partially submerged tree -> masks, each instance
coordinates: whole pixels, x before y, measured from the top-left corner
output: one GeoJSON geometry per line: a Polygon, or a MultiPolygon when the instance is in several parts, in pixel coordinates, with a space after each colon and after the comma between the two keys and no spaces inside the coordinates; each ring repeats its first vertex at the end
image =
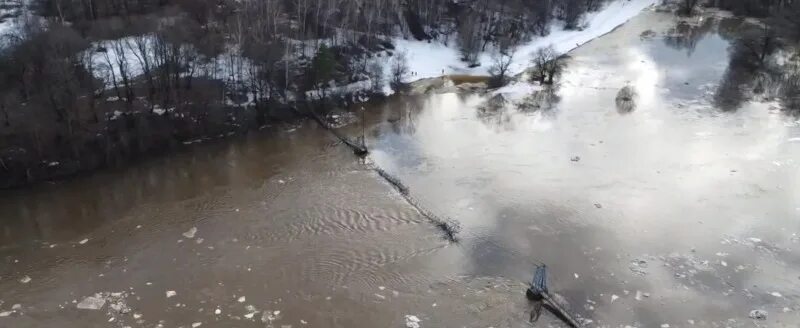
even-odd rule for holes
{"type": "Polygon", "coordinates": [[[508,83],[508,75],[511,64],[512,64],[515,53],[515,49],[511,48],[504,50],[498,50],[492,54],[492,64],[489,70],[491,77],[489,81],[489,88],[496,88],[501,87],[508,83]]]}
{"type": "Polygon", "coordinates": [[[391,64],[391,69],[390,84],[391,88],[397,92],[404,90],[406,86],[405,82],[409,72],[408,61],[407,56],[405,52],[399,52],[394,55],[391,64]]]}
{"type": "Polygon", "coordinates": [[[537,49],[537,51],[533,53],[531,63],[533,67],[531,75],[531,79],[540,83],[541,84],[553,84],[555,80],[561,73],[565,65],[563,61],[563,56],[559,55],[552,45],[547,47],[537,49]]]}

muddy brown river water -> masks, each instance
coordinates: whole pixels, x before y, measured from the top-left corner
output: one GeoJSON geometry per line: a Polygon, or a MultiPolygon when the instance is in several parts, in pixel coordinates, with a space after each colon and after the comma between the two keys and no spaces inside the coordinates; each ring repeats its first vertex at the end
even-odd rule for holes
{"type": "MultiPolygon", "coordinates": [[[[417,316],[422,327],[527,327],[530,307],[523,294],[535,261],[549,264],[551,288],[591,327],[799,327],[800,318],[800,120],[782,113],[770,102],[745,102],[738,110],[723,112],[713,106],[713,93],[726,71],[728,41],[713,27],[688,42],[673,42],[664,36],[676,22],[664,14],[646,12],[619,29],[574,51],[549,108],[537,111],[484,107],[490,95],[441,93],[395,99],[366,107],[366,138],[372,152],[367,160],[400,178],[430,211],[459,220],[463,228],[459,244],[450,243],[391,187],[324,130],[309,121],[298,126],[277,126],[244,138],[194,146],[182,153],[73,180],[3,192],[0,202],[0,327],[406,327],[406,315],[417,316]],[[636,108],[621,110],[614,100],[625,84],[637,91],[636,108]],[[78,303],[95,294],[106,302],[100,310],[78,309],[78,303]],[[768,311],[766,321],[747,318],[755,309],[768,311]],[[656,31],[656,36],[642,37],[645,29],[656,31]]],[[[560,326],[560,322],[546,313],[534,327],[560,326]]],[[[346,135],[361,135],[360,123],[341,128],[346,135]]]]}

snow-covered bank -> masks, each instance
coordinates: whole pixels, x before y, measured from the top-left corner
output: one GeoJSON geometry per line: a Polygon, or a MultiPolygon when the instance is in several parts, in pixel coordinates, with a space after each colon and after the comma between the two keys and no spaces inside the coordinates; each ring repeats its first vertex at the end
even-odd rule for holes
{"type": "MultiPolygon", "coordinates": [[[[531,53],[542,47],[552,45],[560,53],[566,53],[589,41],[608,33],[629,20],[646,8],[655,4],[658,0],[617,0],[608,4],[600,11],[588,13],[585,20],[587,27],[582,30],[564,30],[562,22],[557,22],[552,25],[550,34],[544,37],[536,38],[521,46],[517,49],[510,67],[510,73],[515,74],[522,72],[528,67],[531,53]]],[[[447,74],[463,74],[486,75],[491,62],[491,53],[482,53],[479,58],[482,65],[475,68],[469,68],[461,61],[458,49],[434,42],[417,41],[398,39],[394,41],[397,51],[403,51],[407,53],[410,69],[414,74],[408,78],[414,80],[435,77],[447,74]]],[[[389,66],[387,62],[386,66],[386,76],[389,76],[389,66]]]]}

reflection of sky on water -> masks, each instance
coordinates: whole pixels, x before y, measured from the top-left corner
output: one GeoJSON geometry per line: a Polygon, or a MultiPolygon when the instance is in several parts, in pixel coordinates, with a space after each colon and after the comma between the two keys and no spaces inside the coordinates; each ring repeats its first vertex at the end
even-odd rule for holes
{"type": "Polygon", "coordinates": [[[800,214],[800,142],[790,141],[800,133],[796,120],[771,109],[771,103],[747,103],[735,112],[723,113],[713,107],[710,97],[727,67],[727,42],[714,32],[698,38],[693,52],[671,47],[658,38],[619,45],[595,43],[574,53],[557,91],[561,99],[552,113],[523,113],[510,108],[492,114],[480,113],[483,96],[427,95],[409,133],[400,136],[388,128],[378,131],[377,163],[394,169],[417,196],[465,224],[464,274],[523,277],[531,259],[551,263],[557,285],[571,300],[602,299],[597,312],[584,314],[611,323],[627,324],[635,319],[647,326],[656,326],[676,318],[708,318],[722,321],[754,306],[745,295],[725,295],[728,284],[763,294],[767,288],[800,294],[790,280],[774,278],[798,270],[800,258],[790,250],[765,253],[742,242],[757,236],[779,250],[792,249],[792,220],[800,214]],[[616,93],[625,85],[633,85],[638,95],[636,108],[631,114],[619,115],[615,102],[616,93]],[[646,278],[632,274],[627,265],[636,257],[654,254],[646,278]],[[630,300],[625,291],[645,290],[658,295],[659,307],[630,300]],[[614,306],[607,302],[611,294],[621,295],[623,305],[614,306]],[[672,257],[669,263],[684,263],[673,267],[662,265],[657,256],[672,257]],[[719,264],[718,252],[729,253],[724,267],[719,264]],[[573,272],[589,273],[587,278],[571,280],[573,272]],[[705,260],[699,273],[686,274],[705,260]],[[408,158],[414,158],[414,167],[403,167],[408,158]],[[738,265],[747,265],[747,270],[733,272],[738,265]],[[740,241],[720,245],[727,237],[740,241]],[[486,115],[504,116],[490,120],[486,115]],[[580,162],[569,160],[580,155],[580,162]]]}

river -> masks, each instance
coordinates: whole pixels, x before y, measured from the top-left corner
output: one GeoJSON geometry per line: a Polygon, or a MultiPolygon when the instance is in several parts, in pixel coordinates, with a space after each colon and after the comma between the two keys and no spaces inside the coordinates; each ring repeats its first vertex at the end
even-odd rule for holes
{"type": "MultiPolygon", "coordinates": [[[[180,153],[71,180],[4,192],[0,200],[0,327],[405,327],[410,314],[424,327],[526,327],[531,307],[523,293],[536,262],[549,265],[549,287],[592,327],[753,327],[754,323],[795,328],[800,321],[800,236],[800,122],[767,101],[747,101],[735,110],[722,111],[714,106],[715,90],[726,73],[728,41],[714,25],[678,42],[665,36],[677,23],[670,15],[647,11],[620,28],[573,51],[558,87],[538,110],[485,107],[489,94],[440,93],[396,98],[364,106],[369,157],[363,162],[313,122],[274,126],[244,138],[193,146],[180,153]],[[461,222],[460,242],[451,243],[369,167],[375,164],[401,179],[428,210],[461,222]],[[635,106],[619,106],[614,98],[625,84],[637,90],[635,106]],[[78,304],[96,293],[107,302],[101,310],[78,309],[78,304]],[[755,321],[747,316],[755,309],[768,311],[767,321],[755,321]]],[[[561,322],[546,313],[535,326],[558,326],[561,322]]],[[[361,123],[341,128],[346,135],[361,135],[361,123]]]]}

